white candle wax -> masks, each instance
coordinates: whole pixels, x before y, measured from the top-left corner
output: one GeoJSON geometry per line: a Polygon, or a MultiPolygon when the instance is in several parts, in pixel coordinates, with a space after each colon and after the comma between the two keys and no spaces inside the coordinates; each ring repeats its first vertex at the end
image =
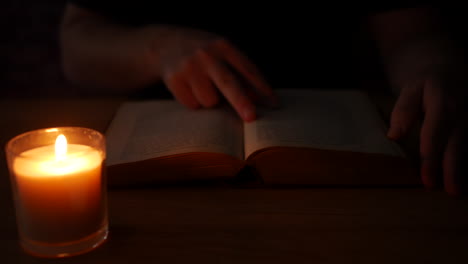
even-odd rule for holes
{"type": "Polygon", "coordinates": [[[13,162],[13,172],[16,179],[18,198],[17,204],[21,230],[32,240],[53,243],[57,243],[82,239],[96,231],[102,226],[104,218],[103,202],[101,198],[102,187],[101,180],[103,158],[101,152],[89,146],[65,143],[65,151],[56,149],[57,146],[52,145],[35,148],[24,152],[17,156],[13,162]]]}

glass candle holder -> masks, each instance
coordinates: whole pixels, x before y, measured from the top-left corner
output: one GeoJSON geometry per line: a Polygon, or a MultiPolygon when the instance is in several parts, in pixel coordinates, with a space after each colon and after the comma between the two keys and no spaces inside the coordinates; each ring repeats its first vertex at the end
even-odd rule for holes
{"type": "Polygon", "coordinates": [[[40,257],[57,258],[78,255],[89,251],[97,247],[108,238],[107,193],[105,168],[106,150],[104,135],[92,129],[77,127],[58,127],[31,131],[17,136],[8,142],[5,149],[13,192],[20,246],[29,254],[40,257]]]}

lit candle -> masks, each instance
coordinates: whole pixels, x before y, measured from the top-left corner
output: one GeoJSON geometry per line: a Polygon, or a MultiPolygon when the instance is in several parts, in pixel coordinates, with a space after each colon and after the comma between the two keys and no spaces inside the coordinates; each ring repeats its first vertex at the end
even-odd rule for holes
{"type": "MultiPolygon", "coordinates": [[[[107,233],[107,218],[103,192],[105,192],[102,175],[104,158],[102,150],[82,144],[68,144],[65,136],[61,134],[56,137],[55,143],[26,150],[12,158],[11,171],[16,183],[16,200],[17,220],[23,247],[31,253],[46,256],[50,254],[59,256],[78,253],[72,251],[86,251],[91,245],[80,245],[80,241],[83,241],[91,237],[105,226],[107,233]]],[[[91,243],[98,242],[92,239],[91,243]]]]}

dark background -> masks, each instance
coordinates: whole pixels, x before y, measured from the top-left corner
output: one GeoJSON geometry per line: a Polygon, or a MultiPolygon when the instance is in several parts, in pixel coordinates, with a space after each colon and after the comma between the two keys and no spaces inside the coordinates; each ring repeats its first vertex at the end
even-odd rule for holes
{"type": "MultiPolygon", "coordinates": [[[[31,98],[54,97],[83,97],[78,88],[67,82],[62,72],[60,63],[59,28],[66,0],[49,0],[45,1],[29,0],[3,0],[0,15],[0,86],[2,98],[31,98]]],[[[154,93],[147,90],[140,93],[145,96],[154,93]]],[[[368,74],[369,78],[376,74],[368,74]]]]}
{"type": "MultiPolygon", "coordinates": [[[[53,97],[73,97],[80,96],[78,89],[66,81],[61,70],[60,61],[60,51],[58,35],[60,23],[66,0],[3,0],[0,12],[0,80],[1,98],[19,97],[24,98],[53,97]]],[[[465,9],[455,6],[446,6],[447,18],[451,21],[449,26],[462,41],[466,33],[465,9]]],[[[371,82],[379,83],[383,77],[378,67],[370,67],[361,69],[361,74],[371,82]]],[[[372,50],[368,50],[369,46],[363,46],[361,50],[365,52],[357,55],[362,59],[362,54],[371,57],[375,55],[372,50]]],[[[460,42],[463,47],[466,42],[460,42]]]]}
{"type": "Polygon", "coordinates": [[[0,87],[3,97],[31,97],[54,96],[71,96],[75,94],[74,89],[65,80],[61,71],[58,36],[58,29],[66,0],[3,0],[0,12],[0,87]]]}

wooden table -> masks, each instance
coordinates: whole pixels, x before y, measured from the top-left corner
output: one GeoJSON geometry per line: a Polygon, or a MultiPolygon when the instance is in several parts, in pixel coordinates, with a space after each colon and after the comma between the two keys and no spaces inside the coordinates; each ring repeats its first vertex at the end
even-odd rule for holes
{"type": "MultiPolygon", "coordinates": [[[[468,263],[468,204],[466,199],[453,198],[440,191],[429,192],[419,188],[358,188],[338,189],[308,188],[282,189],[199,186],[149,188],[145,189],[111,189],[109,193],[110,239],[98,249],[82,256],[57,260],[37,259],[22,252],[18,245],[13,204],[5,158],[2,151],[0,177],[0,207],[2,212],[0,219],[0,263],[113,263],[284,263],[468,263]]],[[[46,127],[72,125],[89,127],[103,132],[122,99],[52,100],[18,100],[0,101],[0,139],[3,146],[11,137],[28,130],[46,127]]]]}

